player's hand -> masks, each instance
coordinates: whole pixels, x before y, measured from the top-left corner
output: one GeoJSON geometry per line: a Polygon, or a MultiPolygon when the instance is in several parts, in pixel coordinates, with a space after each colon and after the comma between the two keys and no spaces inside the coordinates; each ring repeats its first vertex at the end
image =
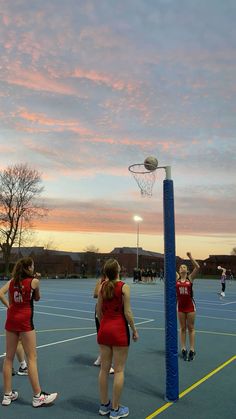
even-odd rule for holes
{"type": "Polygon", "coordinates": [[[133,341],[137,341],[139,337],[137,330],[135,330],[135,333],[134,331],[132,337],[133,341]]]}

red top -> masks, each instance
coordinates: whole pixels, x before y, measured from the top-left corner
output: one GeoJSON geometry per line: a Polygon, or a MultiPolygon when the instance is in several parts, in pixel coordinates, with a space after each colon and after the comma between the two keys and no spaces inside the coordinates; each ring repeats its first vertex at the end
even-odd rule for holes
{"type": "Polygon", "coordinates": [[[193,299],[193,286],[192,282],[188,279],[184,280],[186,281],[177,280],[176,285],[177,302],[177,306],[178,312],[192,312],[196,310],[195,303],[193,299]]]}
{"type": "Polygon", "coordinates": [[[122,289],[125,282],[117,281],[115,284],[114,293],[114,297],[111,299],[103,299],[102,306],[102,312],[103,316],[101,320],[100,327],[97,340],[99,344],[110,346],[129,346],[129,330],[128,325],[126,319],[124,315],[124,311],[122,289]]]}
{"type": "Polygon", "coordinates": [[[9,288],[9,299],[11,304],[7,311],[7,318],[5,326],[5,329],[9,331],[21,332],[33,330],[34,329],[33,320],[33,293],[34,291],[31,287],[31,283],[33,278],[26,278],[21,281],[21,286],[15,285],[14,280],[11,280],[9,288]]]}

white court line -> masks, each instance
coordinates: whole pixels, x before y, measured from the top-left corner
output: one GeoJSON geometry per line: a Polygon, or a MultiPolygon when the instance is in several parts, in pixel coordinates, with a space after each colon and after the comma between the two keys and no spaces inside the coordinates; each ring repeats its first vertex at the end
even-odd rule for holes
{"type": "MultiPolygon", "coordinates": [[[[64,300],[60,299],[53,299],[43,298],[43,301],[48,302],[54,302],[52,301],[61,302],[65,302],[69,304],[78,304],[76,305],[80,304],[91,305],[95,306],[96,302],[95,301],[93,302],[88,302],[78,301],[78,299],[73,301],[64,300]]],[[[40,303],[39,304],[40,306],[40,303]]]]}
{"type": "Polygon", "coordinates": [[[93,321],[94,323],[94,318],[85,318],[73,316],[63,315],[62,314],[50,313],[46,312],[34,311],[34,313],[47,315],[52,316],[61,317],[70,318],[82,320],[93,321]]]}
{"type": "MultiPolygon", "coordinates": [[[[77,319],[82,320],[93,321],[94,323],[94,318],[85,318],[73,316],[59,314],[53,313],[44,312],[40,311],[34,311],[34,313],[47,315],[52,316],[61,317],[77,319]]],[[[148,321],[154,321],[154,319],[149,319],[141,317],[134,316],[134,319],[140,319],[148,321]]]]}
{"type": "MultiPolygon", "coordinates": [[[[236,301],[231,301],[233,302],[223,303],[220,305],[226,306],[224,305],[236,304],[236,301]]],[[[233,310],[232,309],[232,311],[233,311],[233,310]]]]}
{"type": "MultiPolygon", "coordinates": [[[[43,348],[51,346],[55,346],[56,345],[73,341],[97,335],[97,332],[94,333],[85,335],[72,338],[64,340],[57,341],[55,342],[50,342],[52,343],[37,346],[37,349],[43,348]]],[[[154,321],[154,319],[150,319],[142,322],[135,323],[135,325],[139,325],[150,322],[154,321]]],[[[0,357],[1,358],[5,356],[3,353],[0,357]]]]}
{"type": "Polygon", "coordinates": [[[90,313],[94,314],[95,313],[95,309],[94,311],[90,311],[86,310],[78,309],[67,308],[63,307],[51,306],[40,304],[36,307],[40,308],[41,307],[50,308],[54,308],[60,310],[76,311],[81,312],[90,313]]]}
{"type": "MultiPolygon", "coordinates": [[[[90,313],[94,314],[94,311],[90,311],[77,309],[68,308],[53,306],[42,305],[38,305],[39,308],[42,307],[50,308],[55,309],[62,310],[83,312],[90,313]]],[[[134,316],[137,319],[142,319],[147,320],[147,318],[140,317],[134,316]]]]}

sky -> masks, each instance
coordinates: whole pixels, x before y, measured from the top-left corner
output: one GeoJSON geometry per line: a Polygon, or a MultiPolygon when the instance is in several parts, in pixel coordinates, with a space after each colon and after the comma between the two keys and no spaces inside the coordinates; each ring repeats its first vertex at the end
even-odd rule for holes
{"type": "Polygon", "coordinates": [[[37,245],[51,244],[55,249],[80,251],[94,245],[102,252],[109,252],[115,247],[136,246],[137,226],[133,219],[134,214],[142,217],[139,227],[139,245],[147,250],[163,253],[163,184],[165,169],[157,169],[152,198],[142,198],[137,184],[128,169],[130,165],[143,162],[146,157],[151,155],[157,158],[160,166],[171,166],[175,198],[176,253],[183,258],[188,250],[197,258],[205,259],[211,254],[230,254],[236,243],[236,27],[236,0],[80,0],[40,0],[33,2],[26,0],[0,0],[0,170],[17,163],[26,163],[40,172],[44,186],[43,201],[50,210],[47,218],[35,221],[33,241],[37,245]]]}

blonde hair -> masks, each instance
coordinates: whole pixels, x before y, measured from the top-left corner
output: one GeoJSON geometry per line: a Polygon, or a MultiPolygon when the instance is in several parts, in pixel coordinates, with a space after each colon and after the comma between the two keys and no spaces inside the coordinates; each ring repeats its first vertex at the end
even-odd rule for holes
{"type": "Polygon", "coordinates": [[[115,285],[114,281],[116,280],[118,276],[120,271],[120,267],[118,261],[115,259],[109,259],[105,264],[103,270],[105,275],[108,279],[109,280],[104,283],[102,290],[102,295],[104,299],[112,299],[114,296],[114,291],[115,285]]]}

